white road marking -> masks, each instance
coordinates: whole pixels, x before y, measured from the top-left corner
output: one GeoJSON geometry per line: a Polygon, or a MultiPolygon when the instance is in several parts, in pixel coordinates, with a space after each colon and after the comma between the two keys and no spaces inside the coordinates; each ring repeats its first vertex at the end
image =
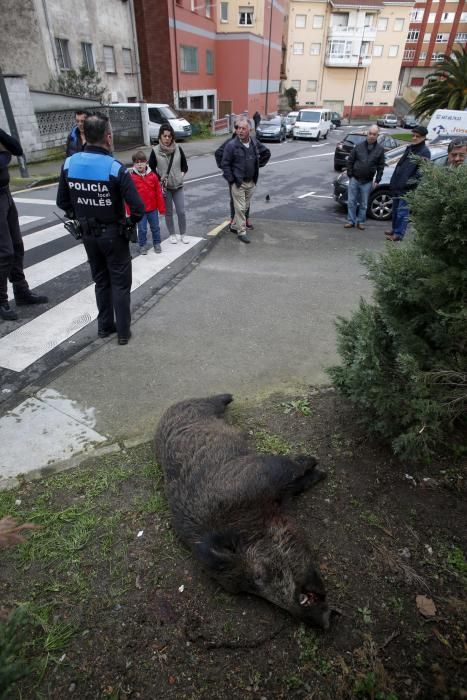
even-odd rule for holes
{"type": "Polygon", "coordinates": [[[30,288],[35,288],[69,271],[87,261],[87,255],[83,245],[78,245],[48,258],[40,262],[26,268],[25,274],[30,288]]]}
{"type": "Polygon", "coordinates": [[[54,462],[68,459],[72,456],[107,440],[94,430],[95,421],[93,409],[82,410],[77,404],[61,396],[50,388],[39,391],[37,398],[30,397],[0,418],[0,443],[9,448],[2,451],[0,467],[0,489],[4,480],[13,479],[19,475],[40,469],[54,462]]]}
{"type": "MultiPolygon", "coordinates": [[[[62,224],[58,224],[48,228],[23,236],[23,242],[25,250],[30,250],[34,248],[67,235],[71,235],[66,230],[62,224]]],[[[30,218],[36,218],[35,216],[30,218]]],[[[43,218],[42,216],[37,218],[43,218]]]]}
{"type": "Polygon", "coordinates": [[[312,192],[306,193],[297,197],[299,199],[308,197],[314,195],[315,193],[313,190],[312,192]]]}
{"type": "MultiPolygon", "coordinates": [[[[15,371],[20,372],[72,336],[91,322],[97,317],[94,288],[93,283],[76,294],[0,339],[0,366],[15,371]]],[[[152,251],[146,256],[138,256],[133,262],[133,279],[132,292],[172,263],[184,253],[203,239],[187,236],[188,244],[179,243],[175,246],[168,241],[162,243],[162,254],[156,254],[152,251]]],[[[30,268],[26,269],[26,276],[30,268]]],[[[78,250],[84,250],[81,246],[78,250]]]]}
{"type": "Polygon", "coordinates": [[[45,217],[39,216],[29,216],[23,215],[25,216],[19,216],[19,222],[20,226],[23,226],[30,223],[43,219],[45,217]]]}
{"type": "Polygon", "coordinates": [[[28,204],[38,204],[43,205],[56,206],[56,201],[54,200],[34,198],[22,197],[13,197],[15,203],[28,204]]]}
{"type": "MultiPolygon", "coordinates": [[[[318,195],[314,193],[311,193],[308,195],[305,196],[310,196],[315,198],[319,198],[334,199],[332,196],[326,195],[318,195]]],[[[302,197],[297,197],[300,198],[302,197]]]]}

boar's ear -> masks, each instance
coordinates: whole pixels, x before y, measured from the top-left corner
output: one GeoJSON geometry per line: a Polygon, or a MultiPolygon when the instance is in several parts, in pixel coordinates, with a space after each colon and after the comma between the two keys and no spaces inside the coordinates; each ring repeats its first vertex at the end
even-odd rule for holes
{"type": "Polygon", "coordinates": [[[237,536],[230,532],[226,531],[216,533],[208,534],[196,544],[196,552],[198,557],[209,569],[221,571],[230,568],[233,564],[237,556],[239,541],[237,536]]]}

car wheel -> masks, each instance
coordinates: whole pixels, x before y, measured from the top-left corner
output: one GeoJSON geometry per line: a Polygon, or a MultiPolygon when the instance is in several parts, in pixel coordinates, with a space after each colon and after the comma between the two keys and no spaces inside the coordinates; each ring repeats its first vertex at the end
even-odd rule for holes
{"type": "Polygon", "coordinates": [[[317,143],[318,142],[319,142],[321,135],[321,134],[319,131],[316,138],[317,143]]]}
{"type": "Polygon", "coordinates": [[[368,213],[371,218],[381,221],[386,221],[392,218],[392,195],[388,189],[379,189],[370,195],[368,207],[368,213]]]}
{"type": "Polygon", "coordinates": [[[327,132],[323,135],[323,139],[327,139],[328,135],[328,132],[327,132]]]}

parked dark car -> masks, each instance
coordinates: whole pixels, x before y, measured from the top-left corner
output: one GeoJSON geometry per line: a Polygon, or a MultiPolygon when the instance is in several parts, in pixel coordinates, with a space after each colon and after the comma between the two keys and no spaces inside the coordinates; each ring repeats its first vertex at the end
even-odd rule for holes
{"type": "Polygon", "coordinates": [[[341,125],[341,120],[342,118],[340,114],[336,112],[331,112],[331,121],[335,127],[340,127],[341,125]]]}
{"type": "Polygon", "coordinates": [[[277,116],[273,116],[261,120],[256,130],[256,136],[260,141],[264,141],[268,140],[281,142],[286,140],[286,126],[284,118],[277,116]]]}
{"type": "MultiPolygon", "coordinates": [[[[367,131],[357,131],[348,133],[343,140],[339,141],[336,147],[334,157],[334,169],[338,171],[345,167],[346,167],[348,158],[354,147],[366,139],[367,131]]],[[[387,151],[396,147],[397,143],[393,137],[387,134],[380,134],[378,137],[378,141],[383,147],[385,151],[387,151]]]]}
{"type": "Polygon", "coordinates": [[[397,128],[398,124],[398,119],[395,113],[386,113],[382,117],[377,119],[377,125],[380,126],[390,128],[397,128]]]}
{"type": "MultiPolygon", "coordinates": [[[[396,148],[390,151],[386,155],[386,166],[380,183],[375,186],[370,195],[369,199],[367,212],[370,217],[377,220],[384,221],[391,219],[392,215],[392,197],[389,185],[394,170],[406,147],[405,145],[396,148]]],[[[335,178],[333,185],[334,193],[334,199],[340,204],[346,207],[348,196],[348,185],[349,179],[347,173],[345,171],[335,178]]],[[[434,147],[430,144],[431,161],[437,166],[444,166],[447,161],[447,143],[434,147]]]]}
{"type": "Polygon", "coordinates": [[[402,128],[413,129],[414,127],[419,125],[419,121],[413,116],[415,115],[408,114],[401,118],[401,126],[402,128]]]}

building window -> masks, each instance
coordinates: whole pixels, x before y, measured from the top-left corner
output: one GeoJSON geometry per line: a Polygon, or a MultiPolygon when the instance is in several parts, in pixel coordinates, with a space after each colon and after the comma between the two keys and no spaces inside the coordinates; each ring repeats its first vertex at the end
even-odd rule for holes
{"type": "Polygon", "coordinates": [[[341,13],[332,13],[331,18],[331,23],[332,27],[347,27],[349,19],[349,13],[339,12],[341,13]]]}
{"type": "Polygon", "coordinates": [[[239,7],[239,25],[246,25],[250,26],[254,24],[254,7],[239,7]]]}
{"type": "Polygon", "coordinates": [[[461,12],[460,22],[467,22],[467,12],[463,12],[462,14],[461,12]]]}
{"type": "Polygon", "coordinates": [[[439,62],[443,61],[445,57],[443,53],[437,52],[436,52],[432,54],[432,58],[431,60],[435,62],[439,62]]]}
{"type": "Polygon", "coordinates": [[[306,28],[306,23],[307,15],[297,14],[295,18],[295,27],[298,28],[306,28]]]}
{"type": "Polygon", "coordinates": [[[221,2],[220,5],[221,10],[220,15],[220,20],[223,24],[224,23],[228,22],[228,2],[221,2]]]}
{"type": "Polygon", "coordinates": [[[310,48],[310,55],[319,55],[321,50],[321,43],[311,43],[310,48]]]}
{"type": "Polygon", "coordinates": [[[340,40],[331,40],[328,45],[328,56],[335,58],[350,58],[352,55],[352,41],[340,40]]]}
{"type": "MultiPolygon", "coordinates": [[[[449,23],[454,21],[455,13],[451,12],[443,12],[440,20],[441,22],[445,22],[449,23]]],[[[461,22],[464,21],[461,15],[461,22]]],[[[466,16],[467,16],[467,13],[462,13],[466,16]]]]}
{"type": "Polygon", "coordinates": [[[83,60],[83,64],[88,70],[93,71],[95,70],[95,66],[91,43],[82,42],[81,44],[83,60]]]}
{"type": "Polygon", "coordinates": [[[314,15],[313,18],[313,28],[316,29],[321,29],[323,28],[324,20],[324,15],[314,15]]]}
{"type": "Polygon", "coordinates": [[[391,45],[390,47],[389,45],[388,56],[389,57],[396,57],[398,54],[399,46],[397,45],[391,45]]]}
{"type": "Polygon", "coordinates": [[[392,81],[383,81],[382,86],[382,91],[389,92],[392,90],[392,81]]]}
{"type": "Polygon", "coordinates": [[[423,38],[423,42],[427,43],[428,42],[431,40],[431,32],[427,32],[429,33],[425,33],[423,38]]]}
{"type": "Polygon", "coordinates": [[[125,74],[133,74],[132,55],[131,49],[122,48],[122,53],[124,73],[125,74]]]}
{"type": "Polygon", "coordinates": [[[184,97],[180,96],[178,100],[178,108],[181,109],[186,110],[188,107],[187,97],[184,97]]]}
{"type": "Polygon", "coordinates": [[[104,68],[106,73],[116,73],[116,69],[115,60],[114,50],[113,46],[105,46],[104,44],[103,50],[104,64],[104,68]]]}
{"type": "Polygon", "coordinates": [[[436,19],[436,13],[430,13],[429,16],[428,20],[428,24],[434,24],[436,19]]]}
{"type": "Polygon", "coordinates": [[[312,92],[316,92],[317,90],[317,81],[315,80],[308,80],[307,82],[307,86],[306,90],[312,92]]]}
{"type": "Polygon", "coordinates": [[[368,81],[367,86],[367,92],[376,92],[377,88],[377,81],[368,81]]]}
{"type": "Polygon", "coordinates": [[[436,42],[439,43],[447,43],[449,38],[449,34],[447,33],[438,33],[436,37],[436,42]]]}
{"type": "Polygon", "coordinates": [[[415,87],[419,87],[423,86],[424,78],[422,77],[412,77],[410,81],[410,85],[415,87]]]}
{"type": "Polygon", "coordinates": [[[191,109],[195,109],[202,110],[204,107],[203,100],[203,96],[201,95],[199,96],[191,96],[190,99],[190,107],[191,109]]]}
{"type": "Polygon", "coordinates": [[[414,59],[415,55],[415,50],[413,49],[406,50],[408,49],[406,49],[403,56],[404,60],[410,60],[414,59]]]}
{"type": "Polygon", "coordinates": [[[380,31],[386,31],[388,26],[388,18],[386,18],[382,17],[384,18],[379,18],[377,24],[377,30],[380,31]]]}
{"type": "Polygon", "coordinates": [[[371,28],[373,25],[373,19],[375,15],[372,13],[365,13],[364,22],[364,27],[371,28]]]}
{"type": "Polygon", "coordinates": [[[410,13],[410,22],[413,23],[418,23],[422,22],[424,11],[423,9],[417,9],[419,10],[415,10],[410,13]]]}
{"type": "Polygon", "coordinates": [[[460,32],[462,33],[457,33],[455,38],[455,42],[460,43],[462,43],[467,42],[467,33],[464,33],[460,32]]]}
{"type": "Polygon", "coordinates": [[[301,89],[301,80],[292,80],[291,83],[291,87],[298,91],[301,89]]]}
{"type": "Polygon", "coordinates": [[[417,41],[419,37],[420,33],[419,30],[411,30],[408,32],[407,39],[407,43],[412,43],[417,41]]]}
{"type": "Polygon", "coordinates": [[[425,60],[427,56],[427,52],[422,51],[419,55],[419,60],[425,60]]]}
{"type": "Polygon", "coordinates": [[[214,74],[214,55],[212,51],[210,50],[206,50],[206,74],[210,75],[214,74]]]}
{"type": "Polygon", "coordinates": [[[55,38],[55,45],[57,56],[58,65],[61,70],[68,70],[72,68],[71,63],[68,46],[69,43],[67,39],[55,38]]]}
{"type": "Polygon", "coordinates": [[[304,43],[302,42],[294,42],[293,45],[293,54],[296,55],[303,55],[304,53],[304,43]]]}
{"type": "Polygon", "coordinates": [[[211,17],[211,0],[205,0],[205,16],[209,18],[211,17]]]}
{"type": "Polygon", "coordinates": [[[405,21],[405,19],[403,18],[396,18],[394,21],[394,31],[402,31],[404,27],[405,21]]]}
{"type": "Polygon", "coordinates": [[[208,95],[207,98],[207,109],[214,111],[215,105],[215,96],[213,95],[208,95]]]}
{"type": "Polygon", "coordinates": [[[184,46],[180,46],[181,54],[181,72],[198,73],[198,50],[196,47],[184,46]]]}
{"type": "Polygon", "coordinates": [[[373,56],[376,57],[381,57],[383,54],[383,45],[374,45],[373,48],[373,56]]]}

